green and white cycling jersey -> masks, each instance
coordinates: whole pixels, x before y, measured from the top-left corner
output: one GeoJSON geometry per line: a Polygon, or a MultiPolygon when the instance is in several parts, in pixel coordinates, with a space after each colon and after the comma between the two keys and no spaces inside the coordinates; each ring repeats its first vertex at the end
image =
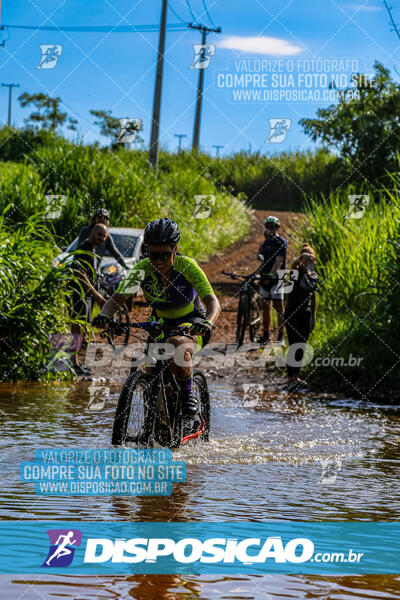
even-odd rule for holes
{"type": "Polygon", "coordinates": [[[130,271],[126,277],[120,284],[116,292],[128,297],[135,293],[141,288],[146,300],[153,308],[157,317],[174,320],[187,316],[198,316],[204,318],[205,310],[200,300],[206,296],[214,293],[212,287],[203,271],[193,259],[177,254],[175,258],[169,284],[165,289],[160,275],[152,266],[150,260],[146,258],[138,262],[130,271]]]}

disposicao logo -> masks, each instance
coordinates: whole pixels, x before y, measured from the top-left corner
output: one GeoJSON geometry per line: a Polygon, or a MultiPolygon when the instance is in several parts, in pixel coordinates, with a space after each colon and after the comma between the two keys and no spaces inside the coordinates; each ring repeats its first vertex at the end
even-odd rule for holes
{"type": "Polygon", "coordinates": [[[224,538],[212,538],[202,541],[196,538],[185,538],[176,542],[172,539],[166,538],[139,538],[111,540],[106,538],[91,538],[87,540],[84,563],[103,563],[110,560],[114,563],[138,563],[142,562],[153,563],[157,562],[158,558],[170,556],[177,562],[186,564],[198,561],[202,563],[234,563],[238,561],[245,564],[264,563],[268,558],[274,559],[276,563],[302,563],[307,561],[312,557],[314,550],[314,545],[312,541],[306,538],[298,538],[290,540],[284,548],[281,537],[269,537],[264,542],[259,538],[248,538],[241,541],[224,538]],[[254,547],[251,555],[247,553],[250,547],[254,547]],[[297,553],[300,546],[301,552],[297,553]]]}
{"type": "Polygon", "coordinates": [[[46,559],[41,566],[44,567],[66,567],[71,564],[74,556],[75,548],[80,546],[82,538],[82,534],[80,530],[76,529],[66,530],[68,529],[54,529],[47,531],[50,543],[49,551],[46,559]]]}

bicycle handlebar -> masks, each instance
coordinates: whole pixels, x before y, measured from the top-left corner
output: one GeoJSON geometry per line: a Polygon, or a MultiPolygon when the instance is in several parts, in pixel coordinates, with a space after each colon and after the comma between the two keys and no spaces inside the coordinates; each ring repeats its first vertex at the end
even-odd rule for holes
{"type": "MultiPolygon", "coordinates": [[[[146,321],[144,322],[131,322],[123,324],[110,322],[108,325],[109,329],[116,331],[125,331],[132,328],[142,329],[143,330],[150,334],[159,335],[161,334],[165,326],[157,321],[150,322],[146,321]]],[[[171,336],[175,335],[178,333],[190,331],[191,327],[187,326],[170,331],[168,335],[171,336]]]]}
{"type": "Polygon", "coordinates": [[[251,279],[255,279],[260,277],[260,275],[255,273],[245,276],[239,274],[227,272],[223,270],[222,273],[232,278],[233,279],[240,279],[244,281],[251,279]]]}

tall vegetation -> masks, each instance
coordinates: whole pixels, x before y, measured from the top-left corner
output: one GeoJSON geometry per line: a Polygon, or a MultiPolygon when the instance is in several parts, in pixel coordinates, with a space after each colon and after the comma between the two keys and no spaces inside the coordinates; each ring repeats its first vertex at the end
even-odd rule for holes
{"type": "MultiPolygon", "coordinates": [[[[319,296],[318,325],[313,335],[311,342],[321,355],[348,358],[349,354],[361,358],[360,366],[363,371],[377,381],[380,377],[391,380],[400,374],[400,329],[397,317],[400,300],[400,177],[394,174],[394,191],[387,192],[386,200],[376,204],[371,197],[362,218],[348,218],[349,206],[339,194],[332,194],[323,202],[311,201],[308,206],[308,221],[301,235],[316,249],[318,259],[318,270],[322,280],[322,284],[319,296]]],[[[337,376],[349,377],[349,372],[354,369],[335,369],[337,376]]]]}
{"type": "Polygon", "coordinates": [[[69,269],[64,265],[57,269],[50,269],[49,256],[55,255],[58,249],[48,228],[39,216],[32,216],[17,227],[6,227],[5,222],[8,206],[0,218],[0,359],[2,380],[23,378],[36,379],[43,375],[42,370],[48,359],[49,349],[49,334],[59,332],[65,332],[69,320],[68,295],[67,283],[71,276],[69,269]]]}
{"type": "Polygon", "coordinates": [[[182,251],[202,259],[222,249],[246,234],[250,225],[250,213],[242,202],[222,188],[217,188],[212,177],[193,159],[190,164],[181,164],[179,157],[170,158],[166,153],[162,153],[161,164],[165,159],[165,165],[161,166],[158,174],[148,165],[146,153],[121,149],[114,151],[91,146],[75,145],[56,137],[56,143],[35,148],[22,163],[0,163],[0,210],[10,203],[12,207],[5,217],[8,224],[22,221],[46,207],[46,195],[64,195],[68,199],[60,217],[53,221],[54,230],[60,237],[60,245],[71,241],[88,219],[95,207],[104,206],[110,210],[112,226],[144,227],[147,222],[155,218],[167,215],[177,220],[182,230],[182,251]],[[196,196],[210,196],[215,196],[215,203],[211,208],[209,218],[196,218],[196,196]]]}

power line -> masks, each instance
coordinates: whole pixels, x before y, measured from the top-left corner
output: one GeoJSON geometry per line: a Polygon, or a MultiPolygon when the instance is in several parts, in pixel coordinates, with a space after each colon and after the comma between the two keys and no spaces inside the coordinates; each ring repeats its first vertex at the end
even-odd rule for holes
{"type": "Polygon", "coordinates": [[[194,14],[191,7],[189,0],[186,0],[186,4],[189,11],[191,15],[194,22],[198,21],[197,17],[194,14]]]}
{"type": "Polygon", "coordinates": [[[186,21],[180,17],[172,6],[173,5],[169,4],[168,7],[175,16],[183,23],[187,24],[187,21],[186,21]]]}
{"type": "MultiPolygon", "coordinates": [[[[159,32],[159,25],[149,25],[127,26],[39,26],[17,25],[3,25],[2,27],[6,28],[36,30],[75,32],[111,32],[120,33],[145,32],[159,32]]],[[[188,25],[185,23],[174,23],[176,24],[171,24],[166,27],[168,30],[179,31],[186,29],[188,25]]]]}
{"type": "Polygon", "coordinates": [[[384,4],[389,14],[392,25],[398,37],[400,38],[400,34],[397,26],[393,18],[391,10],[391,7],[389,7],[386,1],[387,0],[384,0],[384,4]]]}
{"type": "Polygon", "coordinates": [[[217,27],[216,26],[211,17],[208,10],[205,0],[202,0],[203,5],[207,16],[210,22],[213,27],[217,27]]]}

